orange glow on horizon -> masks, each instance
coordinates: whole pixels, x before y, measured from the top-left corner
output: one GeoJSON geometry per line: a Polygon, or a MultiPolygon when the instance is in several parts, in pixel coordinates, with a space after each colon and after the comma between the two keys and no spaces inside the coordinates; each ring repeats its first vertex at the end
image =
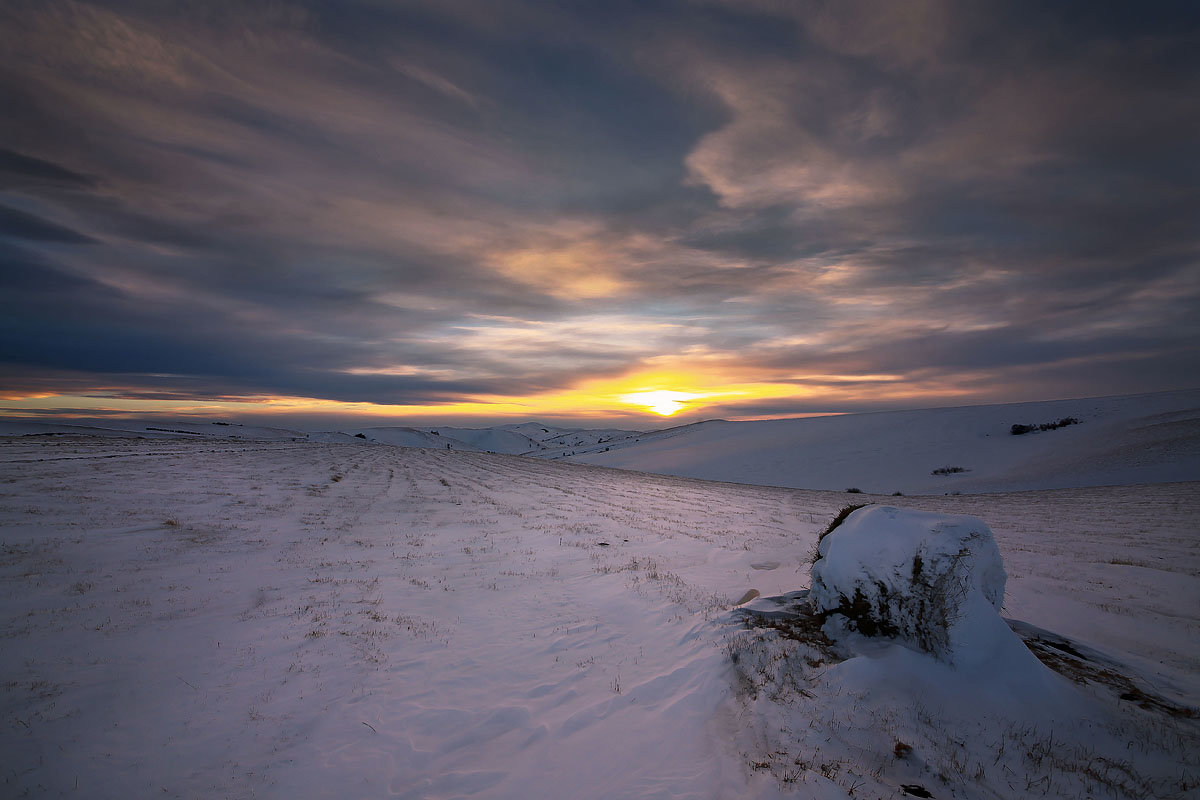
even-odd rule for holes
{"type": "MultiPolygon", "coordinates": [[[[128,417],[152,415],[190,417],[279,416],[296,415],[438,420],[445,425],[461,418],[513,420],[547,417],[585,421],[598,418],[644,420],[687,414],[694,418],[710,407],[717,417],[728,404],[810,402],[820,398],[827,407],[835,407],[838,400],[860,400],[862,391],[844,383],[858,376],[820,375],[801,380],[775,375],[768,376],[725,359],[691,355],[653,359],[648,363],[659,368],[644,369],[618,377],[588,379],[568,388],[524,396],[478,395],[447,403],[410,405],[351,402],[289,396],[253,396],[187,400],[122,397],[120,387],[99,388],[82,395],[31,394],[0,399],[0,417],[38,417],[48,421],[93,415],[128,417]],[[52,413],[57,409],[72,409],[70,415],[52,413]]],[[[951,387],[914,386],[904,383],[901,376],[866,375],[856,378],[873,383],[872,397],[893,400],[919,397],[934,388],[942,398],[956,394],[951,387]]],[[[780,418],[794,415],[785,413],[742,416],[730,414],[733,419],[780,418]]]]}

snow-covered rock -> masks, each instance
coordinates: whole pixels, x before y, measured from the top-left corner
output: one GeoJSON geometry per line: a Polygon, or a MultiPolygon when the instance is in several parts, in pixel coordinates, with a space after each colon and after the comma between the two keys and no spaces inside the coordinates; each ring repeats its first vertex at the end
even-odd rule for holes
{"type": "Polygon", "coordinates": [[[884,506],[870,506],[856,510],[821,540],[812,573],[812,598],[817,610],[861,635],[891,637],[957,665],[981,664],[998,655],[1000,650],[1022,645],[998,614],[1003,602],[1006,578],[1001,557],[989,527],[977,517],[905,510],[884,506]]]}

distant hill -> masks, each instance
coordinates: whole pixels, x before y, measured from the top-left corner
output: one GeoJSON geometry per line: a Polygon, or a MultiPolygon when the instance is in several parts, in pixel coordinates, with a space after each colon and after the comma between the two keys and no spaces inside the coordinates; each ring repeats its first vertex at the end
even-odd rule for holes
{"type": "Polygon", "coordinates": [[[438,430],[441,435],[451,437],[481,451],[518,455],[539,449],[539,442],[524,433],[501,427],[487,428],[457,428],[443,427],[430,430],[438,430]]]}
{"type": "Polygon", "coordinates": [[[316,432],[221,422],[122,420],[89,421],[80,425],[32,421],[0,421],[0,435],[86,436],[315,442],[397,446],[529,456],[678,476],[783,487],[911,494],[971,493],[1200,480],[1200,390],[1129,396],[867,413],[795,419],[743,422],[712,420],[654,431],[566,428],[532,421],[482,428],[385,426],[316,432]]]}
{"type": "Polygon", "coordinates": [[[709,421],[650,433],[565,456],[570,461],[670,475],[786,487],[843,490],[854,487],[868,493],[944,494],[1165,482],[1200,479],[1200,390],[1131,396],[871,413],[783,420],[743,422],[709,421]],[[1044,431],[1035,428],[1071,417],[1079,422],[1044,431]],[[1032,426],[1034,431],[1013,436],[1013,425],[1032,426]]]}
{"type": "Polygon", "coordinates": [[[449,449],[476,450],[472,446],[448,436],[442,437],[427,430],[399,426],[390,427],[354,428],[343,432],[371,443],[410,447],[445,449],[450,445],[449,449]]]}
{"type": "MultiPolygon", "coordinates": [[[[530,422],[484,428],[462,428],[446,426],[435,426],[419,428],[399,427],[382,427],[347,430],[352,436],[362,433],[366,441],[403,446],[487,452],[515,455],[559,456],[569,452],[597,447],[600,443],[640,436],[640,432],[605,429],[580,429],[557,427],[530,422]]],[[[326,434],[310,434],[311,438],[326,434]]]]}

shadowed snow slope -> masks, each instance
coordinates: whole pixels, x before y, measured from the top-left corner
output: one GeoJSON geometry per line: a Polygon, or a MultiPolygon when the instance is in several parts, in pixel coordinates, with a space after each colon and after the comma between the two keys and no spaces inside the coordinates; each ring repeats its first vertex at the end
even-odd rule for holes
{"type": "Polygon", "coordinates": [[[1193,480],[1200,479],[1200,390],[1138,396],[887,412],[785,420],[742,422],[711,421],[640,436],[640,441],[612,443],[608,452],[575,453],[571,461],[665,474],[764,485],[843,490],[851,487],[874,493],[937,494],[954,491],[985,492],[1193,480]],[[1016,436],[1010,434],[1012,424],[1043,424],[1066,417],[1076,417],[1080,424],[1016,436]],[[963,470],[934,474],[946,467],[959,467],[963,470]]]}
{"type": "MultiPolygon", "coordinates": [[[[739,626],[729,607],[754,588],[765,598],[808,586],[808,555],[845,494],[711,483],[500,455],[335,443],[33,438],[0,441],[0,794],[7,796],[170,797],[641,798],[841,797],[868,778],[875,796],[898,796],[900,783],[945,778],[935,797],[1026,797],[1027,782],[1005,784],[1008,759],[976,778],[953,771],[954,758],[973,766],[1009,735],[1007,717],[965,718],[934,703],[938,685],[971,691],[931,659],[903,648],[869,652],[836,665],[803,696],[767,634],[739,626]],[[760,692],[751,698],[741,669],[762,662],[760,692]],[[893,736],[919,747],[913,758],[894,765],[893,736]]],[[[1104,652],[1173,703],[1200,701],[1200,565],[1194,523],[1200,511],[1196,484],[1008,495],[911,499],[917,509],[978,515],[989,522],[1009,574],[1006,613],[1104,652]]],[[[1144,739],[1158,718],[1132,707],[1127,759],[1139,780],[1165,781],[1195,768],[1195,719],[1172,720],[1171,746],[1144,739]]],[[[1081,748],[1101,746],[1076,725],[1053,733],[1066,762],[1039,768],[1057,781],[1079,769],[1081,748]]],[[[1067,687],[1050,699],[1088,710],[1098,727],[1120,719],[1118,701],[1067,687]]],[[[1043,741],[1017,732],[1009,757],[1043,741]]]]}

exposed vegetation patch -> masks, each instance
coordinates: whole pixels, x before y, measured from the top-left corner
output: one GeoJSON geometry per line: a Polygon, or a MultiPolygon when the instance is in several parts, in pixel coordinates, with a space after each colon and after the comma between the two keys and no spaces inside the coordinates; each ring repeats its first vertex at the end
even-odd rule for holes
{"type": "Polygon", "coordinates": [[[813,659],[809,666],[814,667],[824,663],[834,663],[842,661],[844,657],[838,655],[834,643],[822,632],[823,616],[810,613],[800,613],[784,616],[767,616],[747,610],[744,622],[747,628],[760,628],[773,630],[783,638],[801,642],[817,651],[821,655],[821,659],[813,659]]]}
{"type": "Polygon", "coordinates": [[[931,475],[948,475],[962,473],[969,471],[968,469],[960,466],[946,466],[944,467],[937,468],[931,471],[931,475]]]}
{"type": "Polygon", "coordinates": [[[1077,418],[1071,417],[1064,417],[1055,422],[1051,422],[1034,425],[1016,424],[1012,425],[1010,431],[1011,435],[1021,435],[1032,432],[1053,430],[1071,425],[1079,424],[1081,422],[1077,418]]]}
{"type": "Polygon", "coordinates": [[[1038,629],[1030,625],[1009,620],[1009,624],[1033,654],[1046,666],[1072,681],[1082,685],[1092,684],[1106,687],[1122,701],[1130,702],[1146,710],[1162,712],[1174,718],[1189,719],[1200,719],[1200,710],[1181,705],[1137,685],[1132,678],[1120,671],[1119,665],[1059,635],[1038,629]]]}
{"type": "MultiPolygon", "coordinates": [[[[791,595],[772,599],[781,604],[778,612],[744,608],[735,609],[732,613],[739,618],[747,630],[772,630],[782,639],[800,643],[810,649],[804,654],[804,660],[808,667],[813,668],[825,664],[842,662],[846,658],[822,629],[826,616],[816,611],[808,597],[808,590],[802,590],[791,595]]],[[[739,662],[739,651],[732,649],[730,654],[735,664],[739,662]]]]}

